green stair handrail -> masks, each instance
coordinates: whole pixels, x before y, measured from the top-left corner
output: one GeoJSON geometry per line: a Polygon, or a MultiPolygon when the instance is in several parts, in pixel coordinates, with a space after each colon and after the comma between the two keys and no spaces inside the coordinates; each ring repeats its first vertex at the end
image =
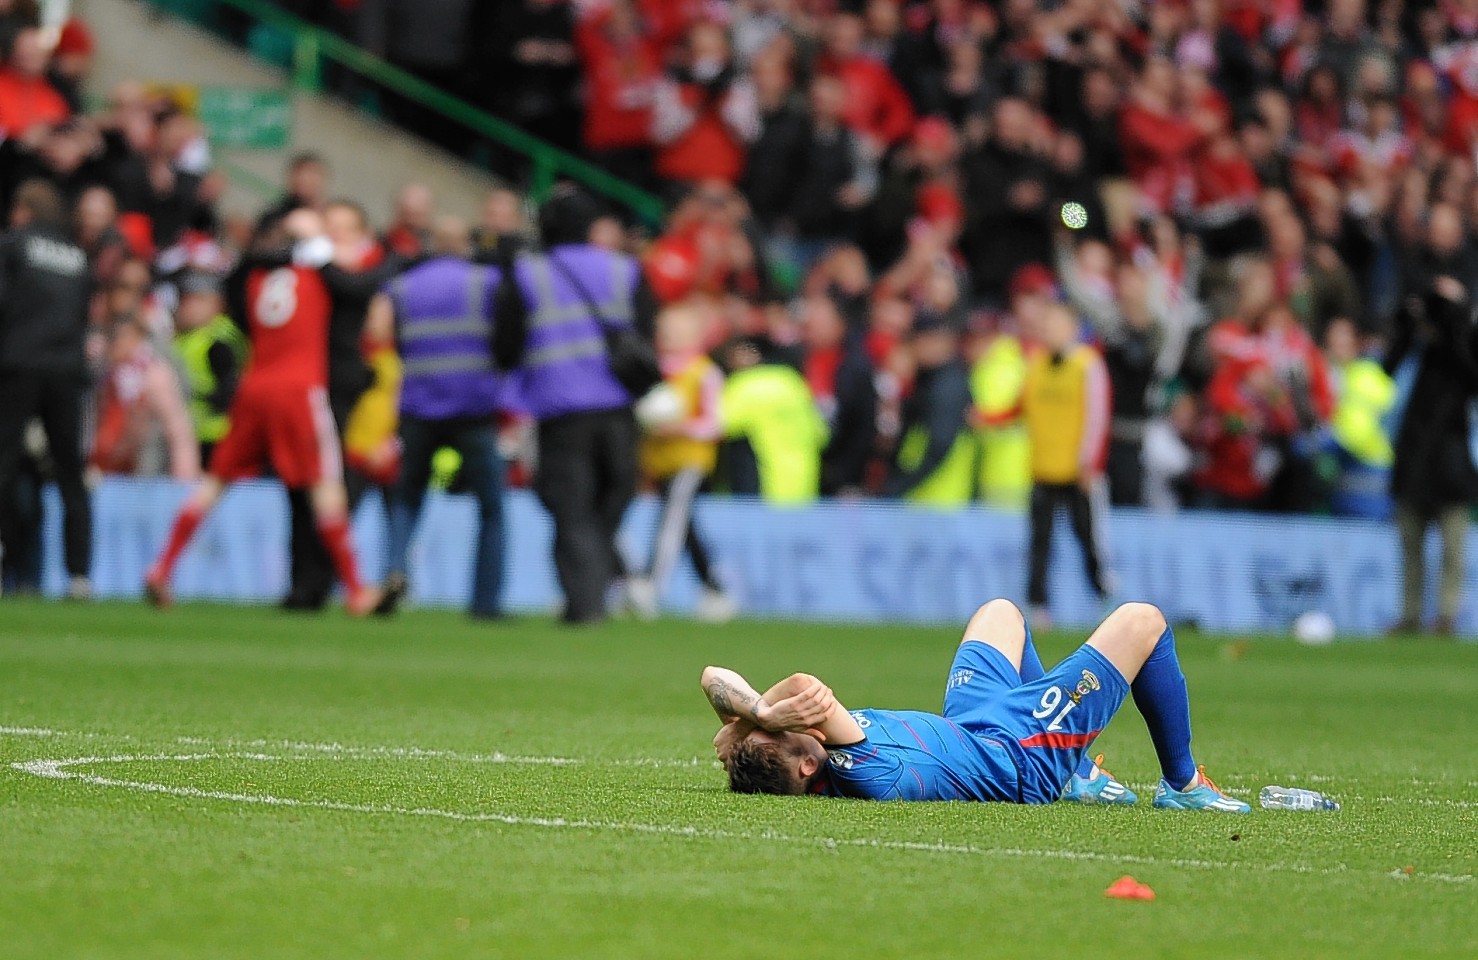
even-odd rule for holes
{"type": "MultiPolygon", "coordinates": [[[[583,159],[544,142],[508,122],[479,109],[338,36],[301,19],[263,0],[210,0],[213,5],[231,7],[260,22],[272,25],[292,36],[292,85],[308,95],[322,92],[321,60],[332,60],[426,108],[437,112],[505,147],[529,156],[533,164],[532,195],[542,201],[560,177],[567,177],[627,207],[648,223],[659,223],[666,207],[658,197],[583,159]]],[[[167,0],[149,0],[158,10],[188,18],[187,12],[167,0]]],[[[184,5],[199,8],[194,2],[184,5]]]]}

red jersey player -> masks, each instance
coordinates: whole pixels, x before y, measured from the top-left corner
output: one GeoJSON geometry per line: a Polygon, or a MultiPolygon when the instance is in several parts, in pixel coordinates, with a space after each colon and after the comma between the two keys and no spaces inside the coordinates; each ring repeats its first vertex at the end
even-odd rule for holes
{"type": "MultiPolygon", "coordinates": [[[[178,514],[165,549],[148,573],[145,586],[148,599],[158,607],[170,604],[169,583],[175,564],[201,522],[231,483],[256,474],[265,459],[289,489],[308,489],[320,536],[348,593],[346,606],[351,615],[365,615],[378,603],[378,591],[361,584],[349,536],[347,502],[338,442],[326,392],[330,296],[316,268],[290,264],[252,269],[246,279],[246,304],[253,353],[229,412],[231,427],[215,448],[206,477],[178,514]]],[[[311,241],[324,236],[321,216],[309,210],[297,210],[284,219],[282,227],[293,241],[311,241]]]]}

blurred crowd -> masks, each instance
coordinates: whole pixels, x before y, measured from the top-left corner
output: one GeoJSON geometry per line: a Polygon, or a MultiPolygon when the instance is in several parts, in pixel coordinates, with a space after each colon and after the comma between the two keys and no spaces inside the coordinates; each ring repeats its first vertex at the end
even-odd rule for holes
{"type": "Polygon", "coordinates": [[[1043,300],[1069,303],[1107,362],[1112,388],[1106,473],[1116,504],[1191,505],[1388,516],[1398,420],[1421,354],[1388,348],[1420,325],[1409,309],[1444,271],[1471,288],[1478,89],[1478,16],[1463,3],[1266,0],[987,2],[959,0],[517,0],[508,3],[310,2],[287,4],[469,100],[665,196],[672,211],[655,238],[613,220],[606,239],[640,254],[664,301],[701,300],[714,347],[736,332],[755,337],[767,359],[800,369],[833,430],[821,490],[908,495],[967,437],[974,480],[933,485],[929,500],[1023,503],[1031,478],[1018,391],[1043,300]],[[925,410],[919,331],[953,339],[947,366],[963,365],[971,388],[964,411],[925,410]],[[913,470],[897,461],[911,428],[928,436],[913,470]]]}
{"type": "MultiPolygon", "coordinates": [[[[795,429],[785,404],[736,411],[714,486],[739,492],[904,497],[928,503],[1024,505],[1033,482],[1032,451],[1057,427],[1024,409],[1032,356],[1081,342],[1101,356],[1109,389],[1085,391],[1081,419],[1102,443],[1080,466],[1105,478],[1115,503],[1174,509],[1182,505],[1391,516],[1395,500],[1421,498],[1431,469],[1450,473],[1436,508],[1473,502],[1478,486],[1468,455],[1401,468],[1401,458],[1467,448],[1475,374],[1471,319],[1426,309],[1435,289],[1464,304],[1478,278],[1478,12],[1468,3],[1259,0],[1003,2],[866,0],[511,0],[504,2],[285,2],[399,65],[661,194],[669,203],[662,225],[637,224],[613,208],[592,227],[591,243],[636,254],[657,300],[698,319],[698,340],[728,372],[762,366],[808,397],[818,428],[795,429]],[[1069,307],[1075,322],[1066,344],[1046,348],[1055,304],[1069,307]],[[1397,419],[1409,397],[1444,413],[1397,419]],[[1426,367],[1452,360],[1451,375],[1434,379],[1426,367]]],[[[70,209],[94,279],[88,359],[97,385],[91,461],[100,472],[193,474],[219,423],[242,347],[227,331],[222,281],[255,225],[217,213],[224,183],[198,120],[141,84],[118,85],[91,116],[80,109],[94,40],[81,20],[43,34],[31,0],[0,0],[0,203],[7,211],[24,180],[52,183],[70,209]]],[[[352,200],[330,222],[342,260],[378,269],[424,256],[438,206],[429,188],[412,182],[397,193],[394,220],[374,230],[352,200]]],[[[481,254],[531,242],[523,198],[498,190],[472,215],[481,254]]],[[[310,153],[293,158],[276,211],[333,205],[332,170],[310,153]]],[[[432,117],[386,106],[410,128],[459,150],[469,146],[432,117]]],[[[513,391],[504,417],[509,451],[527,439],[513,391]]]]}

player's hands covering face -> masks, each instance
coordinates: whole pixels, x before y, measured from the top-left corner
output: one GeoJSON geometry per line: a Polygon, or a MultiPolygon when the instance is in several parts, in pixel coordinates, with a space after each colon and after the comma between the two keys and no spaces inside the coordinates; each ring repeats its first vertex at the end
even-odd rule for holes
{"type": "Polygon", "coordinates": [[[830,688],[812,676],[802,686],[800,691],[765,708],[759,718],[762,726],[772,732],[788,731],[807,734],[822,742],[826,739],[818,728],[837,707],[837,702],[830,688]]]}

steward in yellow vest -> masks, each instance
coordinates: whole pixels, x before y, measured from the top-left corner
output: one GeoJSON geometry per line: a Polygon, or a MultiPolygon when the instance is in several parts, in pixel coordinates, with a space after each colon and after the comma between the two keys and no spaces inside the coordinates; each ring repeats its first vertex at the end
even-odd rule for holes
{"type": "Polygon", "coordinates": [[[1079,342],[1080,321],[1067,307],[1054,304],[1041,316],[1036,333],[1040,348],[1029,359],[1022,401],[1024,418],[1031,443],[1030,572],[1028,596],[1036,622],[1046,621],[1048,566],[1055,515],[1060,508],[1068,512],[1073,533],[1082,547],[1085,569],[1092,587],[1102,600],[1112,593],[1111,576],[1102,552],[1102,519],[1107,507],[1107,486],[1103,473],[1107,455],[1111,410],[1111,392],[1106,366],[1097,350],[1079,342]]]}
{"type": "Polygon", "coordinates": [[[1031,485],[1030,444],[1025,425],[1020,418],[1021,403],[1027,368],[1026,356],[1019,337],[1009,334],[1001,334],[993,338],[976,360],[971,370],[971,389],[978,426],[976,435],[980,453],[979,488],[981,500],[991,505],[1019,509],[1026,507],[1031,485]]]}
{"type": "Polygon", "coordinates": [[[224,303],[218,278],[202,272],[191,272],[179,282],[180,301],[175,320],[177,334],[173,344],[181,359],[187,382],[188,409],[201,452],[201,464],[208,464],[211,451],[229,428],[228,411],[248,355],[248,343],[239,326],[223,313],[224,303]]]}
{"type": "MultiPolygon", "coordinates": [[[[750,341],[738,341],[725,352],[732,371],[725,385],[721,403],[723,431],[728,438],[747,440],[753,452],[758,472],[758,493],[765,499],[776,504],[802,504],[816,499],[819,489],[821,454],[828,440],[828,430],[816,408],[807,383],[795,369],[781,364],[762,363],[758,348],[750,341]]],[[[737,484],[735,492],[751,492],[737,484]]]]}

